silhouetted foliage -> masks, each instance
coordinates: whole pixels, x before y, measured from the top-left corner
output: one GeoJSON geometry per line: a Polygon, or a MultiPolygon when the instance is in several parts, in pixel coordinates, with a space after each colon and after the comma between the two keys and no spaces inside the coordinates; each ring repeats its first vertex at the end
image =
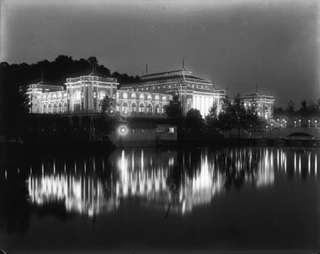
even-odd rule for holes
{"type": "Polygon", "coordinates": [[[24,128],[24,123],[28,106],[27,98],[25,94],[26,88],[27,85],[38,82],[41,80],[50,83],[63,85],[67,77],[75,77],[89,74],[93,71],[100,76],[111,77],[116,77],[120,83],[138,82],[139,78],[138,76],[133,77],[126,74],[120,74],[116,72],[111,74],[110,70],[104,66],[99,64],[97,58],[92,56],[87,59],[82,59],[76,60],[69,56],[59,55],[55,60],[51,61],[46,60],[40,61],[34,64],[28,64],[24,63],[18,64],[9,64],[5,62],[0,63],[0,93],[4,97],[0,99],[1,112],[0,119],[2,124],[6,123],[0,130],[1,132],[5,132],[9,136],[20,136],[24,128]]]}
{"type": "Polygon", "coordinates": [[[204,121],[199,110],[196,109],[192,109],[188,111],[185,120],[185,127],[188,133],[195,134],[197,134],[201,133],[204,127],[204,121]]]}
{"type": "Polygon", "coordinates": [[[280,107],[275,107],[274,112],[274,116],[277,117],[287,116],[288,117],[297,117],[301,118],[318,117],[320,116],[320,99],[319,99],[315,102],[308,102],[305,100],[301,101],[300,108],[296,109],[295,110],[295,105],[293,101],[291,99],[288,103],[287,107],[284,109],[280,107]]]}
{"type": "Polygon", "coordinates": [[[171,118],[179,120],[183,118],[183,115],[182,106],[178,96],[176,95],[174,95],[172,100],[169,103],[169,105],[165,106],[165,112],[169,118],[171,118]]]}
{"type": "Polygon", "coordinates": [[[110,114],[113,112],[110,112],[115,110],[115,100],[112,98],[106,95],[103,99],[101,103],[101,109],[102,113],[106,113],[110,114]]]}
{"type": "Polygon", "coordinates": [[[206,118],[209,130],[215,130],[228,131],[235,128],[239,130],[242,129],[247,130],[251,130],[258,127],[262,125],[262,120],[258,116],[254,108],[246,109],[240,100],[240,96],[238,94],[233,101],[225,100],[222,112],[217,116],[212,113],[206,118]]]}

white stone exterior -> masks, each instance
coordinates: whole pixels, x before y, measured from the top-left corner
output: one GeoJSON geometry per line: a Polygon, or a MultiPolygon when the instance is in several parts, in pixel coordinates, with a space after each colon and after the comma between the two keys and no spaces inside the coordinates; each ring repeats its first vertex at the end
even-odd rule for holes
{"type": "Polygon", "coordinates": [[[116,111],[126,116],[151,115],[164,115],[164,106],[167,105],[172,98],[172,95],[163,93],[141,92],[137,92],[126,89],[118,89],[119,82],[112,78],[105,78],[94,75],[87,75],[74,78],[66,78],[65,86],[61,86],[46,84],[42,82],[29,85],[27,92],[30,104],[30,113],[51,114],[59,114],[66,113],[70,114],[77,113],[96,113],[101,112],[101,108],[102,100],[107,96],[116,100],[116,111]]]}
{"type": "Polygon", "coordinates": [[[140,115],[145,114],[152,115],[164,114],[165,112],[164,107],[168,104],[171,99],[172,101],[172,96],[168,94],[161,93],[139,92],[122,89],[117,91],[116,100],[116,110],[120,112],[125,115],[140,115]]]}
{"type": "Polygon", "coordinates": [[[218,115],[222,109],[223,98],[225,98],[225,90],[218,90],[215,85],[210,81],[193,75],[192,72],[184,69],[180,70],[158,73],[154,73],[141,76],[141,81],[137,83],[123,85],[122,87],[130,90],[142,92],[156,92],[165,93],[173,95],[178,95],[182,103],[183,112],[186,114],[190,109],[198,109],[203,117],[207,115],[213,105],[216,105],[217,113],[218,115]]]}

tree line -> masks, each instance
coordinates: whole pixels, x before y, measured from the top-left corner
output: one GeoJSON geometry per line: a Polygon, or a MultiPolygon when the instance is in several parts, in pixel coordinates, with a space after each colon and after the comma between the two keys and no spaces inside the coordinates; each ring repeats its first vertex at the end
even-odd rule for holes
{"type": "Polygon", "coordinates": [[[240,99],[240,95],[237,95],[232,101],[228,96],[224,99],[221,110],[218,114],[216,105],[212,105],[209,114],[203,118],[199,110],[195,109],[190,109],[184,116],[182,106],[179,98],[176,94],[165,109],[165,111],[169,119],[174,119],[179,131],[181,138],[190,138],[196,139],[202,136],[207,137],[218,135],[220,135],[224,132],[235,130],[237,131],[239,136],[241,131],[246,131],[252,133],[260,130],[265,126],[265,122],[262,118],[258,117],[256,110],[253,108],[246,109],[240,99]]]}
{"type": "Polygon", "coordinates": [[[16,136],[24,127],[25,121],[28,114],[28,99],[26,93],[25,95],[27,85],[41,81],[56,84],[63,84],[68,77],[76,77],[82,75],[91,73],[93,71],[101,76],[118,78],[117,79],[120,84],[139,81],[139,76],[130,76],[124,73],[112,72],[107,68],[99,63],[96,57],[90,57],[87,59],[73,59],[72,57],[64,55],[60,55],[52,61],[45,60],[32,64],[23,63],[19,64],[10,64],[6,62],[1,62],[0,65],[0,121],[0,133],[4,133],[8,136],[16,136]]]}
{"type": "Polygon", "coordinates": [[[274,110],[274,115],[277,116],[298,117],[309,117],[320,116],[320,99],[316,100],[318,101],[312,102],[314,101],[308,102],[305,100],[301,101],[300,106],[296,106],[294,102],[291,99],[288,103],[286,107],[275,107],[274,110]]]}

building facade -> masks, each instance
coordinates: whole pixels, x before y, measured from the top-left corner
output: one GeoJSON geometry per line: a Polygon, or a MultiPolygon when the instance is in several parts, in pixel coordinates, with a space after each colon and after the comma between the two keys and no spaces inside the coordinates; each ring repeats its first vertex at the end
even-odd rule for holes
{"type": "Polygon", "coordinates": [[[217,111],[217,115],[221,111],[222,103],[225,96],[225,91],[216,89],[216,86],[210,81],[193,75],[192,72],[183,69],[179,70],[159,73],[147,74],[142,76],[140,81],[136,83],[128,84],[122,86],[123,89],[139,92],[156,92],[174,95],[178,95],[182,105],[183,111],[185,114],[191,109],[198,109],[203,117],[207,115],[214,104],[215,104],[217,111]]]}
{"type": "Polygon", "coordinates": [[[252,93],[254,94],[249,94],[241,97],[241,101],[246,109],[250,109],[249,108],[253,109],[257,112],[258,116],[265,119],[265,120],[269,120],[273,118],[273,111],[275,99],[273,96],[265,95],[257,93],[252,93]]]}
{"type": "Polygon", "coordinates": [[[30,107],[30,113],[51,114],[95,113],[101,112],[102,102],[105,97],[113,98],[116,102],[116,110],[125,116],[146,115],[164,115],[164,108],[172,98],[170,94],[150,92],[137,92],[126,89],[118,89],[119,84],[116,79],[100,77],[96,75],[91,74],[74,78],[68,78],[63,86],[48,84],[41,82],[29,85],[27,91],[29,97],[30,107]]]}

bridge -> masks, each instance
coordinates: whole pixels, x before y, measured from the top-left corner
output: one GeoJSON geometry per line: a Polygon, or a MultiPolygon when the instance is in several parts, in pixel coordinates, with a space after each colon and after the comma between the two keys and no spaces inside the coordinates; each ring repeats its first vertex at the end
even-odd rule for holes
{"type": "Polygon", "coordinates": [[[267,133],[267,137],[274,138],[288,138],[301,137],[313,139],[320,139],[320,128],[316,127],[309,127],[311,128],[305,127],[293,127],[289,128],[284,128],[274,129],[271,131],[267,133]]]}

